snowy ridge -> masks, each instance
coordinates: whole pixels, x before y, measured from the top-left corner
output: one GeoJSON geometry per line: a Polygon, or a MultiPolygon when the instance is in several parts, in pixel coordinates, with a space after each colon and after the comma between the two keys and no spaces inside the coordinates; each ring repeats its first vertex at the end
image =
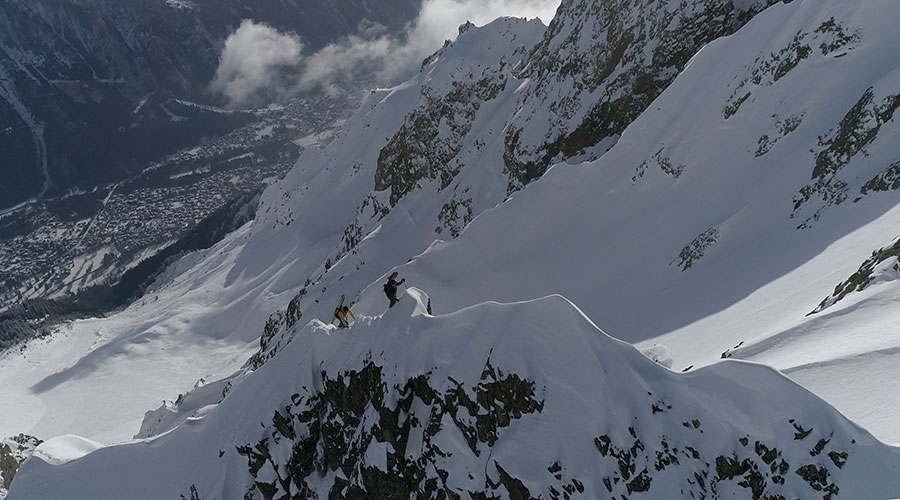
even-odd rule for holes
{"type": "MultiPolygon", "coordinates": [[[[573,305],[559,296],[518,304],[484,304],[444,316],[423,315],[425,295],[412,289],[397,308],[343,332],[312,320],[287,349],[240,385],[218,410],[150,442],[100,449],[58,468],[39,458],[24,464],[8,499],[19,499],[18,490],[44,498],[176,498],[181,495],[203,498],[277,498],[284,494],[305,498],[372,496],[430,497],[441,492],[449,498],[485,495],[591,498],[646,492],[653,497],[703,495],[767,498],[885,498],[900,490],[895,472],[900,465],[900,450],[885,447],[815,397],[769,368],[734,362],[685,375],[674,374],[646,359],[630,346],[607,337],[573,305]],[[78,481],[103,469],[105,480],[78,481]],[[43,478],[52,467],[56,480],[46,483],[43,478]]],[[[55,445],[52,441],[37,448],[36,457],[55,445]]]]}
{"type": "MultiPolygon", "coordinates": [[[[35,459],[24,466],[11,495],[23,498],[47,484],[78,484],[85,499],[149,491],[164,497],[276,498],[281,495],[355,497],[376,491],[385,496],[597,498],[608,495],[671,498],[674,491],[715,498],[883,498],[900,496],[898,452],[849,422],[834,409],[770,368],[719,360],[723,353],[769,364],[808,386],[887,442],[899,442],[896,320],[897,280],[890,280],[891,258],[875,264],[884,279],[813,316],[806,314],[900,230],[896,192],[898,55],[897,2],[797,1],[771,6],[732,35],[707,44],[602,158],[576,165],[558,164],[504,201],[508,181],[500,151],[478,141],[526,113],[513,104],[532,83],[514,75],[522,41],[537,32],[533,24],[508,20],[466,30],[405,85],[372,93],[331,146],[304,154],[290,173],[266,192],[257,220],[181,270],[168,285],[109,323],[147,321],[175,333],[231,343],[259,341],[258,351],[236,378],[234,357],[174,413],[154,412],[142,436],[166,433],[148,441],[100,449],[59,468],[35,459]],[[461,220],[438,231],[443,205],[469,187],[482,190],[467,221],[465,204],[448,209],[461,220]],[[347,332],[323,326],[342,293],[361,319],[347,332]],[[414,288],[388,311],[381,284],[394,268],[414,288]],[[637,350],[606,337],[594,324],[672,366],[674,373],[649,362],[637,350]],[[511,58],[497,66],[485,52],[470,51],[485,40],[511,58]],[[389,157],[402,159],[383,174],[413,173],[406,184],[377,175],[389,157]],[[417,130],[410,124],[448,106],[454,112],[417,130]],[[458,77],[467,91],[453,101],[453,84],[435,77],[440,74],[458,77]],[[424,289],[437,316],[420,314],[425,300],[424,289]],[[487,98],[468,99],[484,80],[487,98]],[[86,484],[78,479],[103,475],[114,479],[86,484]]],[[[151,349],[140,326],[129,326],[121,349],[151,349]]]]}

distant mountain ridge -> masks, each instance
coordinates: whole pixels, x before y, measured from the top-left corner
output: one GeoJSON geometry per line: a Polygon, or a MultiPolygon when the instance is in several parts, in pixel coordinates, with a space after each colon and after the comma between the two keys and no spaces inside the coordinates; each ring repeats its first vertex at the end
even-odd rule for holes
{"type": "Polygon", "coordinates": [[[0,124],[0,149],[7,152],[0,173],[0,207],[7,207],[40,194],[62,194],[73,188],[88,189],[130,176],[150,162],[184,147],[196,144],[204,137],[234,129],[239,123],[216,123],[224,117],[212,113],[180,123],[174,123],[165,103],[177,98],[211,103],[206,91],[215,71],[224,41],[246,17],[300,36],[311,49],[355,32],[363,19],[399,33],[418,11],[418,0],[384,3],[361,0],[300,2],[292,0],[275,4],[262,1],[155,1],[119,2],[102,0],[49,2],[29,2],[14,0],[0,5],[0,124]]]}

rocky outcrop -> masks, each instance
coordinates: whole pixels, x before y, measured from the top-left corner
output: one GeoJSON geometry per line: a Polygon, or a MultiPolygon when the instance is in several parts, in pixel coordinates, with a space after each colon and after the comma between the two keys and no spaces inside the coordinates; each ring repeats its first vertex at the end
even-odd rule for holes
{"type": "MultiPolygon", "coordinates": [[[[339,374],[333,379],[323,373],[324,390],[317,394],[293,394],[290,403],[274,413],[267,436],[257,442],[239,447],[238,452],[247,458],[247,471],[256,481],[246,496],[268,499],[297,494],[309,498],[323,476],[333,476],[328,498],[461,498],[446,485],[448,471],[439,470],[436,459],[453,455],[440,443],[439,434],[444,426],[451,425],[462,435],[469,450],[477,456],[488,451],[512,421],[541,410],[544,402],[535,394],[535,383],[496,370],[488,362],[478,383],[473,389],[458,383],[444,393],[434,388],[427,374],[408,379],[403,385],[387,386],[379,366],[368,363],[359,370],[339,374]],[[282,464],[277,457],[290,457],[282,464]]],[[[502,480],[485,491],[511,489],[511,485],[502,480]]]]}
{"type": "Polygon", "coordinates": [[[808,315],[816,314],[834,305],[852,293],[863,291],[875,282],[896,280],[900,278],[900,238],[893,244],[873,251],[871,257],[867,259],[860,265],[859,269],[848,278],[836,286],[832,295],[826,298],[812,311],[808,315]]]}
{"type": "MultiPolygon", "coordinates": [[[[449,84],[449,88],[433,87],[427,84],[422,87],[420,104],[414,112],[407,117],[403,126],[381,151],[375,176],[375,191],[390,190],[389,203],[394,207],[399,199],[414,189],[422,180],[438,180],[441,189],[447,188],[463,166],[457,155],[464,146],[482,104],[495,99],[506,87],[511,74],[508,64],[504,61],[495,66],[480,68],[461,68],[449,84]]],[[[449,82],[438,82],[442,86],[449,82]]]]}
{"type": "Polygon", "coordinates": [[[32,436],[20,434],[19,435],[5,440],[0,440],[0,499],[4,498],[10,487],[20,465],[26,458],[30,457],[33,451],[42,441],[32,436]]]}
{"type": "Polygon", "coordinates": [[[625,0],[613,2],[571,1],[562,4],[542,41],[534,50],[521,76],[531,81],[523,99],[522,111],[507,130],[504,160],[510,178],[509,191],[518,189],[541,175],[553,162],[568,159],[588,160],[597,158],[609,149],[628,125],[669,85],[701,47],[713,39],[733,33],[757,13],[774,1],[755,1],[709,0],[694,2],[645,2],[625,0]],[[537,109],[550,111],[538,114],[537,109]]]}
{"type": "Polygon", "coordinates": [[[673,403],[651,396],[652,403],[633,417],[626,433],[614,432],[584,437],[595,444],[591,477],[574,476],[572,466],[564,457],[544,464],[543,470],[526,474],[510,459],[491,458],[492,449],[520,419],[539,420],[544,407],[543,388],[527,378],[497,369],[488,361],[477,384],[470,387],[452,380],[433,380],[428,372],[391,386],[384,378],[384,368],[369,360],[360,369],[333,374],[322,372],[322,390],[295,394],[263,424],[265,428],[262,439],[237,447],[254,482],[245,499],[324,498],[317,493],[327,491],[328,499],[484,498],[559,499],[611,497],[628,498],[640,493],[659,499],[674,494],[680,498],[716,498],[727,493],[754,500],[781,500],[795,496],[830,500],[841,492],[840,471],[854,456],[855,443],[838,444],[833,429],[818,429],[794,418],[780,422],[781,429],[735,435],[719,447],[729,451],[711,454],[700,445],[706,428],[699,417],[674,423],[673,403]],[[465,477],[466,471],[483,462],[487,468],[483,484],[465,477]],[[771,432],[793,434],[793,441],[772,439],[771,432]],[[447,434],[461,436],[463,449],[455,448],[447,434]],[[673,493],[672,484],[680,484],[680,491],[673,493]],[[459,483],[470,485],[460,490],[459,483]]]}
{"type": "Polygon", "coordinates": [[[719,232],[718,228],[711,228],[701,234],[681,250],[677,258],[670,262],[670,265],[675,265],[685,271],[690,268],[703,257],[705,251],[717,241],[719,236],[719,232]]]}
{"type": "MultiPolygon", "coordinates": [[[[812,173],[812,183],[803,187],[794,199],[794,210],[792,217],[796,216],[802,207],[813,198],[817,198],[822,202],[821,207],[799,225],[802,228],[819,219],[822,211],[830,206],[839,204],[847,200],[850,188],[849,184],[839,176],[847,165],[859,155],[866,156],[865,148],[876,140],[883,125],[893,120],[894,113],[900,106],[900,94],[890,94],[876,97],[874,89],[870,87],[846,114],[839,124],[818,140],[819,151],[815,151],[815,166],[812,173]]],[[[865,194],[871,191],[884,190],[889,186],[888,179],[892,179],[892,165],[862,187],[860,193],[865,194]]]]}
{"type": "Polygon", "coordinates": [[[274,356],[290,341],[293,329],[303,316],[300,307],[301,300],[307,294],[307,289],[303,287],[288,304],[284,311],[277,311],[268,318],[260,338],[260,349],[248,361],[246,367],[253,370],[257,369],[274,356]]]}
{"type": "Polygon", "coordinates": [[[759,58],[747,69],[748,75],[736,85],[735,89],[723,111],[723,116],[726,120],[737,113],[743,103],[752,97],[752,86],[771,86],[792,72],[802,61],[815,57],[835,56],[840,57],[853,50],[860,43],[860,31],[846,27],[832,17],[810,31],[799,31],[784,48],[772,52],[766,57],[759,58]]]}

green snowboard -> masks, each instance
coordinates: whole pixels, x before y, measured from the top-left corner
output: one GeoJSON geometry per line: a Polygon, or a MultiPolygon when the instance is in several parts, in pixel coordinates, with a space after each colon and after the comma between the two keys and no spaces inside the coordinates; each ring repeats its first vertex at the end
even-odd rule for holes
{"type": "MultiPolygon", "coordinates": [[[[339,302],[335,309],[335,313],[342,307],[345,300],[345,296],[343,293],[340,297],[339,302]]],[[[333,316],[330,322],[331,324],[335,324],[335,321],[338,319],[336,314],[333,314],[333,316]]]]}

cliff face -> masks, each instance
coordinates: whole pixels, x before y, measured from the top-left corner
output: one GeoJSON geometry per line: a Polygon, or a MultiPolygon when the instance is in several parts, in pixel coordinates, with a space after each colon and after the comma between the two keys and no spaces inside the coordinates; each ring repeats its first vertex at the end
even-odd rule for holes
{"type": "MultiPolygon", "coordinates": [[[[690,59],[707,42],[734,32],[771,2],[730,0],[695,2],[563,2],[541,40],[536,42],[533,33],[506,31],[510,48],[484,52],[494,58],[473,63],[462,61],[449,75],[453,82],[441,80],[424,73],[420,101],[379,153],[374,189],[377,193],[367,203],[375,209],[363,215],[378,220],[410,192],[435,180],[443,202],[433,218],[436,234],[454,237],[481,211],[502,201],[508,195],[541,176],[553,162],[593,160],[608,150],[626,127],[674,80],[690,59]],[[466,167],[478,163],[477,173],[463,172],[466,167]],[[502,188],[484,183],[503,181],[502,188]]],[[[360,220],[348,232],[347,248],[351,248],[373,225],[360,220]]],[[[428,60],[427,64],[445,64],[443,50],[428,60]]]]}
{"type": "Polygon", "coordinates": [[[34,449],[41,444],[41,440],[34,437],[23,434],[0,441],[0,498],[4,498],[8,492],[12,482],[21,463],[26,459],[32,455],[34,449]]]}
{"type": "Polygon", "coordinates": [[[509,191],[518,189],[543,174],[552,163],[566,160],[579,161],[596,159],[613,145],[624,130],[677,76],[701,47],[714,39],[732,34],[774,0],[717,0],[666,2],[625,1],[604,2],[580,1],[564,2],[541,42],[533,51],[526,67],[519,75],[531,81],[524,93],[520,112],[507,130],[504,162],[510,176],[509,191]]]}

